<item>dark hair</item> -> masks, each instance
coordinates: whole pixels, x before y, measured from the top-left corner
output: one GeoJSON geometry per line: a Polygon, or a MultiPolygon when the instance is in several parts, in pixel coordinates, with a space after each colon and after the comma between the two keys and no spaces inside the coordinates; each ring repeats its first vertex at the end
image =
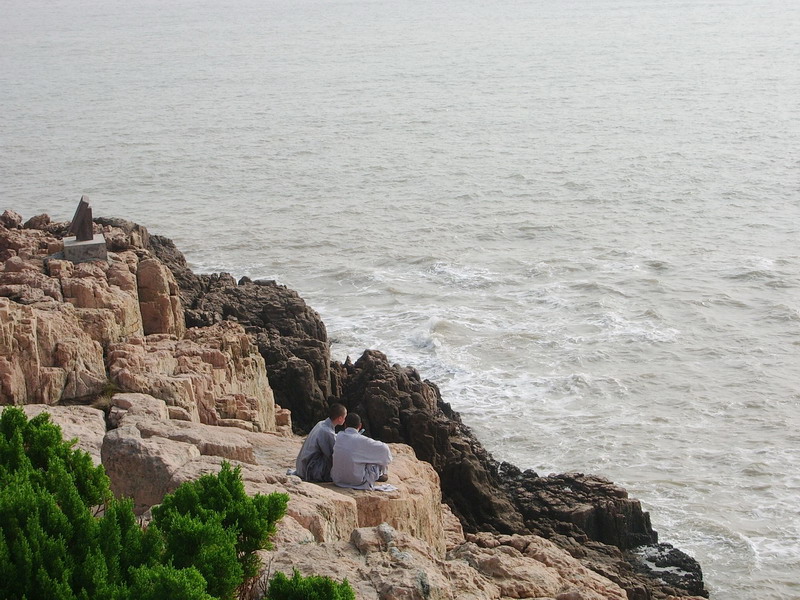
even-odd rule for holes
{"type": "Polygon", "coordinates": [[[360,416],[356,413],[351,412],[347,414],[345,421],[345,427],[359,428],[361,424],[361,420],[360,416]]]}
{"type": "Polygon", "coordinates": [[[329,406],[328,411],[328,415],[331,420],[334,420],[347,414],[347,410],[346,407],[338,403],[334,403],[329,406]]]}

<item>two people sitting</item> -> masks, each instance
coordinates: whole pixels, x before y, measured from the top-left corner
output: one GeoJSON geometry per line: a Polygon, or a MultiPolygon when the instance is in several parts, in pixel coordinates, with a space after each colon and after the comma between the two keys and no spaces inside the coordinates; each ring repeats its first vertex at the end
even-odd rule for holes
{"type": "Polygon", "coordinates": [[[391,451],[385,443],[361,435],[361,418],[355,413],[347,414],[346,408],[339,404],[332,404],[329,409],[329,417],[316,425],[308,435],[296,460],[296,471],[298,476],[307,481],[333,481],[337,486],[358,489],[373,489],[374,483],[387,481],[388,466],[392,459],[391,451]],[[342,424],[346,427],[336,435],[335,427],[342,424]]]}

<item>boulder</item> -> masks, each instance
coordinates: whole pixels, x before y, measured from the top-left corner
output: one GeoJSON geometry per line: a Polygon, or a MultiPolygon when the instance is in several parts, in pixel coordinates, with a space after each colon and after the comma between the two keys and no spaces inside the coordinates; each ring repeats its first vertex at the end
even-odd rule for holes
{"type": "Polygon", "coordinates": [[[11,229],[17,229],[21,227],[22,220],[22,216],[15,212],[10,210],[5,210],[0,217],[0,225],[6,228],[11,229]]]}
{"type": "Polygon", "coordinates": [[[51,223],[51,219],[49,215],[45,214],[41,214],[33,217],[27,220],[23,226],[24,228],[29,229],[43,230],[47,228],[51,223]]]}
{"type": "MultiPolygon", "coordinates": [[[[140,410],[139,415],[129,412],[120,418],[119,427],[133,425],[138,431],[141,437],[147,439],[157,438],[190,444],[196,447],[201,455],[214,456],[228,460],[252,464],[256,464],[254,444],[242,432],[232,429],[220,427],[210,427],[201,424],[183,421],[172,421],[162,418],[163,413],[156,418],[140,410]]],[[[147,398],[145,394],[125,394],[129,397],[136,396],[147,398]]],[[[154,401],[152,407],[157,408],[158,401],[154,401]]],[[[121,395],[117,395],[113,401],[118,401],[121,395]]],[[[162,403],[165,412],[167,407],[162,403]]]]}
{"type": "Polygon", "coordinates": [[[276,431],[279,435],[283,435],[288,437],[292,436],[292,428],[291,411],[283,408],[276,404],[275,407],[275,413],[276,431]]]}
{"type": "Polygon", "coordinates": [[[165,402],[146,394],[136,393],[116,393],[111,398],[109,416],[109,422],[112,427],[118,427],[126,415],[136,416],[140,416],[160,421],[166,421],[170,418],[169,411],[165,402]]]}
{"type": "Polygon", "coordinates": [[[101,226],[106,242],[109,251],[118,252],[126,250],[143,250],[149,248],[150,244],[149,240],[150,238],[149,233],[146,228],[130,221],[118,218],[97,217],[93,219],[94,223],[101,226]]]}
{"type": "Polygon", "coordinates": [[[111,481],[111,489],[115,495],[133,498],[135,512],[139,515],[152,506],[161,502],[164,495],[174,489],[170,484],[172,476],[190,460],[200,456],[200,452],[194,444],[157,437],[144,437],[135,424],[129,424],[110,431],[105,436],[101,450],[101,457],[105,470],[111,481]]]}

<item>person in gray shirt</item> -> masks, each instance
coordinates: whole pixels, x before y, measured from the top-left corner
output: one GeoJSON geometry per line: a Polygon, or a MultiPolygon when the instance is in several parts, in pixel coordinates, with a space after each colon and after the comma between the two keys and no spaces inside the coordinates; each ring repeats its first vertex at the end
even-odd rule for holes
{"type": "Polygon", "coordinates": [[[337,435],[333,455],[333,463],[331,474],[333,481],[337,486],[358,489],[373,489],[374,482],[382,482],[387,480],[388,466],[392,459],[392,454],[387,444],[361,435],[361,418],[355,413],[351,413],[346,416],[345,425],[346,429],[337,435]]]}
{"type": "Polygon", "coordinates": [[[335,427],[343,424],[347,415],[347,409],[341,404],[336,403],[330,406],[328,412],[328,418],[317,423],[308,435],[296,459],[296,473],[301,479],[311,482],[331,482],[332,457],[336,435],[335,427]]]}

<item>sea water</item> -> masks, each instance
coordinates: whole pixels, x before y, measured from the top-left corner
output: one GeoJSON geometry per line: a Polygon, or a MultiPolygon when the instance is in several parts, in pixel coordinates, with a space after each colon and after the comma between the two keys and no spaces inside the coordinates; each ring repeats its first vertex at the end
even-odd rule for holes
{"type": "Polygon", "coordinates": [[[541,473],[579,471],[607,476],[642,501],[661,537],[700,560],[712,598],[730,600],[800,598],[800,246],[800,4],[794,0],[514,0],[493,3],[476,0],[230,0],[3,1],[0,11],[0,191],[4,208],[68,220],[85,193],[96,215],[128,218],[174,240],[196,271],[275,279],[296,290],[323,316],[338,360],[374,347],[433,381],[494,456],[541,473]]]}

